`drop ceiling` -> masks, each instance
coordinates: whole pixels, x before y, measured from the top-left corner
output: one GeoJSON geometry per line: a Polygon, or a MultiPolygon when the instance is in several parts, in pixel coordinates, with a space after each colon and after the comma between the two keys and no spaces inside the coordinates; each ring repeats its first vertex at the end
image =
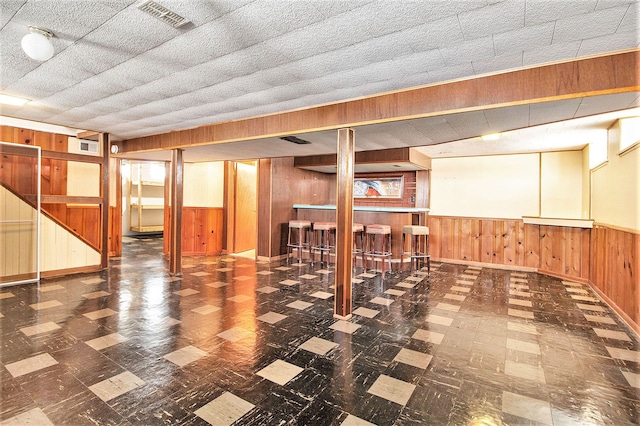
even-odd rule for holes
{"type": "MultiPolygon", "coordinates": [[[[108,132],[116,139],[126,139],[214,123],[324,104],[402,89],[639,47],[637,0],[504,0],[415,1],[327,0],[240,0],[234,1],[160,0],[156,2],[190,21],[177,29],[138,10],[143,1],[121,0],[88,1],[16,0],[0,2],[0,92],[32,99],[25,107],[0,106],[1,115],[80,129],[108,132]],[[20,50],[20,40],[27,32],[27,24],[51,29],[56,53],[52,59],[43,63],[32,61],[20,50]]],[[[425,146],[420,150],[435,157],[503,152],[510,149],[539,150],[531,140],[540,141],[537,129],[549,140],[551,133],[570,130],[554,127],[547,131],[538,125],[591,116],[601,128],[613,119],[595,119],[596,115],[638,106],[638,92],[472,112],[356,128],[356,144],[358,151],[403,146],[425,146]],[[530,128],[527,146],[515,136],[493,145],[479,144],[476,137],[488,131],[510,131],[530,128]]],[[[296,146],[276,138],[191,148],[185,152],[185,160],[237,159],[335,152],[335,131],[296,134],[314,143],[296,146]]],[[[594,122],[580,121],[567,126],[573,130],[593,128],[594,122]]],[[[166,159],[166,153],[143,153],[148,158],[166,159]]],[[[588,142],[573,142],[576,149],[588,142]]],[[[555,144],[551,150],[568,148],[555,144]]]]}

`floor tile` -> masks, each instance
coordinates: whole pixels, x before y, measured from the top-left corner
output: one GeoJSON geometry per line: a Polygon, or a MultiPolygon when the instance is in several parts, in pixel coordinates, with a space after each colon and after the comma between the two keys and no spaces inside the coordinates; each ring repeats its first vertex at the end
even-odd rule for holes
{"type": "Polygon", "coordinates": [[[99,310],[83,314],[86,317],[92,320],[95,320],[103,318],[114,315],[115,315],[119,312],[113,310],[109,308],[99,310]]]}
{"type": "Polygon", "coordinates": [[[0,425],[5,426],[24,426],[28,425],[41,426],[53,426],[54,424],[50,420],[44,413],[40,408],[34,408],[30,410],[18,415],[0,422],[0,425]]]}
{"type": "Polygon", "coordinates": [[[99,284],[107,281],[101,278],[91,278],[89,279],[81,280],[80,282],[84,284],[90,285],[91,284],[99,284]]]}
{"type": "Polygon", "coordinates": [[[593,329],[598,336],[602,338],[619,340],[623,341],[627,341],[632,342],[631,338],[624,332],[608,330],[604,329],[594,328],[593,329]]]}
{"type": "Polygon", "coordinates": [[[56,307],[64,305],[62,303],[56,300],[52,300],[52,301],[41,302],[29,305],[32,309],[37,310],[42,310],[56,307]]]}
{"type": "Polygon", "coordinates": [[[233,271],[233,268],[228,267],[225,267],[221,268],[217,268],[216,271],[221,272],[228,272],[233,271]]]}
{"type": "Polygon", "coordinates": [[[584,316],[588,321],[593,322],[616,325],[616,321],[611,318],[607,316],[603,316],[593,315],[584,314],[584,316]]]}
{"type": "Polygon", "coordinates": [[[334,294],[332,293],[322,291],[318,291],[311,294],[309,295],[316,298],[325,299],[325,300],[330,298],[334,296],[334,294]]]}
{"type": "Polygon", "coordinates": [[[303,368],[297,366],[282,360],[277,360],[275,361],[255,374],[280,385],[284,385],[290,381],[303,371],[303,368]]]}
{"type": "Polygon", "coordinates": [[[280,281],[280,285],[281,284],[289,286],[296,285],[296,284],[300,284],[300,281],[297,281],[288,279],[286,280],[280,281]]]}
{"type": "Polygon", "coordinates": [[[507,329],[513,331],[526,333],[530,334],[537,335],[539,334],[535,326],[536,325],[518,323],[510,321],[508,321],[507,325],[507,329]]]}
{"type": "Polygon", "coordinates": [[[117,397],[146,384],[143,380],[139,378],[129,371],[126,371],[122,373],[88,387],[90,390],[103,401],[107,402],[117,397]]]}
{"type": "Polygon", "coordinates": [[[333,270],[327,269],[320,269],[322,270],[318,270],[314,272],[325,275],[328,275],[334,272],[333,270]]]}
{"type": "Polygon", "coordinates": [[[334,348],[338,346],[338,344],[327,340],[316,337],[312,337],[312,338],[303,343],[299,348],[319,355],[324,355],[334,348]]]}
{"type": "Polygon", "coordinates": [[[48,352],[5,365],[6,368],[14,378],[28,374],[57,364],[59,363],[51,356],[48,352]]]}
{"type": "Polygon", "coordinates": [[[157,325],[158,329],[166,329],[174,326],[181,323],[181,321],[177,319],[169,317],[166,317],[161,319],[157,325]]]}
{"type": "Polygon", "coordinates": [[[508,338],[506,340],[506,345],[507,349],[510,349],[524,352],[536,355],[541,355],[540,346],[535,343],[508,338]]]}
{"type": "Polygon", "coordinates": [[[438,315],[430,314],[425,317],[425,321],[429,323],[438,324],[442,325],[449,326],[452,324],[453,320],[452,318],[440,316],[438,315]]]}
{"type": "Polygon", "coordinates": [[[526,298],[532,297],[531,296],[530,292],[515,290],[510,290],[509,293],[510,296],[518,296],[526,298]]]}
{"type": "Polygon", "coordinates": [[[81,296],[87,299],[94,299],[102,297],[110,296],[112,294],[111,293],[104,291],[95,291],[97,292],[86,293],[81,296]]]}
{"type": "Polygon", "coordinates": [[[364,282],[365,281],[364,279],[352,278],[352,283],[356,284],[360,284],[364,282]]]}
{"type": "Polygon", "coordinates": [[[587,295],[591,294],[588,291],[581,288],[575,287],[567,287],[567,289],[566,290],[571,293],[578,294],[587,295]]]}
{"type": "Polygon", "coordinates": [[[530,287],[528,285],[520,284],[515,284],[511,283],[509,286],[510,289],[514,289],[518,291],[529,292],[530,287]]]}
{"type": "Polygon", "coordinates": [[[167,276],[169,277],[165,277],[165,281],[169,283],[180,281],[184,280],[183,279],[182,277],[174,276],[167,276]]]}
{"type": "Polygon", "coordinates": [[[509,298],[508,302],[510,303],[508,304],[514,305],[528,307],[533,307],[532,303],[530,300],[526,300],[511,298],[509,298]]]}
{"type": "Polygon", "coordinates": [[[533,320],[534,318],[534,313],[532,312],[515,309],[509,308],[507,312],[509,316],[519,317],[520,318],[529,319],[533,320]]]}
{"type": "Polygon", "coordinates": [[[215,306],[209,305],[205,305],[200,307],[192,309],[191,311],[197,313],[201,315],[205,315],[221,310],[221,308],[215,306]]]}
{"type": "Polygon", "coordinates": [[[46,286],[41,286],[39,289],[40,292],[48,292],[60,290],[64,290],[66,288],[60,285],[44,285],[46,286]]]}
{"type": "Polygon", "coordinates": [[[358,307],[358,308],[352,311],[353,314],[366,317],[369,318],[373,318],[380,313],[380,311],[366,308],[362,307],[358,307]]]}
{"type": "Polygon", "coordinates": [[[207,352],[190,345],[165,355],[163,358],[181,367],[182,367],[198,360],[199,359],[208,355],[207,352]]]}
{"type": "Polygon", "coordinates": [[[452,286],[451,285],[450,290],[455,291],[467,293],[470,292],[471,289],[467,287],[456,286],[452,286]]]}
{"type": "Polygon", "coordinates": [[[275,273],[275,272],[267,270],[262,270],[264,271],[259,271],[255,273],[258,275],[264,275],[262,276],[271,275],[275,273]]]}
{"type": "Polygon", "coordinates": [[[15,297],[16,296],[12,293],[8,292],[4,293],[0,293],[0,300],[5,299],[7,299],[15,297]]]}
{"type": "Polygon", "coordinates": [[[395,300],[391,299],[382,297],[376,297],[372,299],[368,302],[380,305],[389,306],[395,300]]]}
{"type": "Polygon", "coordinates": [[[20,331],[27,336],[31,336],[44,333],[50,332],[61,328],[59,325],[53,322],[45,322],[47,323],[38,324],[33,326],[20,328],[20,331]]]}
{"type": "Polygon", "coordinates": [[[304,310],[313,305],[312,303],[301,301],[303,300],[297,300],[295,301],[290,303],[285,306],[300,310],[304,310]]]}
{"type": "Polygon", "coordinates": [[[582,285],[581,283],[565,280],[563,280],[562,283],[563,284],[566,286],[574,286],[581,287],[582,285]]]}
{"type": "Polygon", "coordinates": [[[367,392],[398,404],[402,406],[405,406],[411,397],[416,387],[415,385],[381,374],[371,387],[367,391],[367,392]]]}
{"type": "Polygon", "coordinates": [[[252,332],[240,327],[234,327],[232,328],[217,334],[217,336],[232,342],[236,342],[240,340],[245,338],[254,336],[256,334],[252,332]]]}
{"type": "Polygon", "coordinates": [[[506,413],[547,425],[552,425],[553,423],[551,412],[551,408],[549,402],[544,401],[516,394],[504,391],[503,390],[502,401],[502,411],[506,413]]]}
{"type": "Polygon", "coordinates": [[[277,267],[273,269],[276,269],[274,270],[283,271],[287,271],[293,269],[290,267],[277,267]]]}
{"type": "Polygon", "coordinates": [[[640,374],[626,371],[622,371],[622,373],[629,384],[631,386],[635,388],[640,389],[640,374]]]}
{"type": "Polygon", "coordinates": [[[220,288],[230,285],[226,282],[220,281],[216,281],[218,282],[208,283],[207,282],[206,286],[214,288],[220,288]]]}
{"type": "Polygon", "coordinates": [[[287,316],[274,312],[268,312],[256,318],[258,320],[269,323],[270,324],[274,324],[286,318],[287,318],[287,316]]]}
{"type": "Polygon", "coordinates": [[[407,292],[403,291],[394,289],[389,289],[385,291],[384,294],[387,294],[395,296],[401,296],[405,294],[407,292]]]}
{"type": "Polygon", "coordinates": [[[635,362],[640,365],[640,351],[636,351],[624,349],[617,348],[606,346],[607,351],[608,351],[612,358],[635,362]]]}
{"type": "Polygon", "coordinates": [[[256,406],[236,396],[229,392],[225,393],[195,411],[194,414],[212,425],[219,426],[230,426],[249,412],[256,406]]]}
{"type": "Polygon", "coordinates": [[[444,334],[422,329],[417,329],[412,336],[412,338],[430,343],[437,344],[441,344],[444,338],[444,334]]]}
{"type": "Polygon", "coordinates": [[[117,333],[113,333],[111,334],[94,339],[85,342],[87,345],[98,351],[115,345],[129,340],[129,339],[117,333]]]}
{"type": "Polygon", "coordinates": [[[305,274],[304,275],[300,275],[299,278],[304,279],[314,279],[318,277],[317,275],[305,274]]]}
{"type": "Polygon", "coordinates": [[[356,416],[349,414],[345,419],[340,425],[341,426],[377,426],[374,424],[366,421],[356,416]]]}
{"type": "Polygon", "coordinates": [[[471,286],[475,284],[475,281],[465,280],[456,280],[455,283],[460,285],[471,286]]]}
{"type": "Polygon", "coordinates": [[[595,312],[601,312],[606,313],[607,311],[604,307],[596,305],[575,303],[577,304],[575,305],[580,309],[595,312]]]}
{"type": "Polygon", "coordinates": [[[416,351],[404,348],[403,347],[393,360],[401,363],[410,365],[418,368],[425,369],[427,368],[433,357],[431,355],[416,351]]]}
{"type": "Polygon", "coordinates": [[[459,275],[460,278],[465,279],[475,280],[478,277],[475,275],[466,274],[463,274],[459,275]]]}
{"type": "Polygon", "coordinates": [[[188,289],[177,290],[179,291],[174,291],[173,294],[184,297],[194,295],[200,293],[198,290],[187,288],[188,289]]]}
{"type": "Polygon", "coordinates": [[[535,382],[546,383],[544,371],[542,368],[522,363],[514,362],[506,359],[505,364],[505,374],[511,376],[525,379],[535,381],[535,382]]]}
{"type": "Polygon", "coordinates": [[[226,300],[232,301],[238,303],[243,303],[254,299],[253,297],[242,294],[240,294],[232,297],[228,297],[226,300]]]}
{"type": "Polygon", "coordinates": [[[366,273],[366,272],[358,275],[357,277],[362,278],[373,278],[377,275],[374,273],[366,273]]]}
{"type": "Polygon", "coordinates": [[[598,303],[599,301],[598,299],[591,297],[587,296],[577,295],[571,294],[570,297],[575,300],[592,302],[594,303],[598,303]]]}
{"type": "Polygon", "coordinates": [[[517,277],[511,277],[510,280],[510,282],[517,283],[527,283],[529,279],[517,277]]]}
{"type": "Polygon", "coordinates": [[[444,310],[452,312],[459,312],[460,308],[460,306],[458,305],[454,305],[440,302],[436,306],[437,310],[438,309],[444,310]]]}
{"type": "Polygon", "coordinates": [[[349,321],[340,320],[328,327],[334,330],[343,332],[348,334],[352,334],[361,327],[361,325],[353,323],[349,321]]]}
{"type": "Polygon", "coordinates": [[[299,267],[303,267],[307,265],[306,263],[302,262],[298,262],[294,263],[291,263],[291,266],[299,267]]]}
{"type": "Polygon", "coordinates": [[[423,281],[424,279],[424,277],[408,276],[410,277],[405,278],[405,281],[409,281],[418,283],[423,281]]]}
{"type": "Polygon", "coordinates": [[[418,284],[414,283],[405,282],[401,282],[395,285],[398,287],[410,289],[412,289],[418,284]]]}
{"type": "Polygon", "coordinates": [[[466,298],[466,296],[448,293],[444,295],[444,299],[445,298],[458,301],[464,301],[466,298]]]}

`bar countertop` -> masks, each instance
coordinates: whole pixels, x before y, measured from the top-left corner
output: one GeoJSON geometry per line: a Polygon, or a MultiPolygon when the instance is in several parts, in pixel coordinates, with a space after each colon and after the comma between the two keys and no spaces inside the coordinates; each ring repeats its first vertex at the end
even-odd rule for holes
{"type": "MultiPolygon", "coordinates": [[[[393,213],[424,213],[429,212],[429,208],[392,207],[364,206],[354,206],[352,210],[357,211],[380,212],[393,213]]],[[[337,206],[333,205],[321,205],[299,204],[294,204],[293,207],[295,209],[304,209],[327,210],[335,210],[337,206]]]]}

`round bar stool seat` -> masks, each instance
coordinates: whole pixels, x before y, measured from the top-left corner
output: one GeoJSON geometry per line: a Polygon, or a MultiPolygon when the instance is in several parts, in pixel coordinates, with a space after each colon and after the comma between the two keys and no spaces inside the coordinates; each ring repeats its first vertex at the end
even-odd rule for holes
{"type": "Polygon", "coordinates": [[[401,265],[403,264],[404,256],[408,254],[410,258],[410,273],[413,272],[414,261],[415,261],[417,270],[420,259],[427,261],[427,271],[430,275],[429,233],[429,228],[426,226],[408,225],[403,227],[403,239],[402,243],[403,251],[401,258],[401,265]],[[409,235],[409,251],[404,251],[406,248],[406,239],[409,235]]]}
{"type": "Polygon", "coordinates": [[[372,269],[375,269],[375,258],[382,258],[382,263],[381,268],[383,276],[385,272],[385,260],[388,261],[390,271],[392,269],[391,262],[391,226],[380,224],[372,224],[366,226],[366,241],[365,256],[371,257],[372,265],[372,269]]]}
{"type": "Polygon", "coordinates": [[[310,249],[310,237],[309,232],[311,228],[311,222],[306,220],[291,220],[289,223],[287,249],[287,262],[289,262],[291,253],[293,249],[296,249],[298,254],[298,262],[301,263],[302,257],[302,249],[310,249]]]}
{"type": "Polygon", "coordinates": [[[327,252],[327,264],[330,264],[331,250],[335,248],[335,242],[336,222],[314,222],[312,225],[311,261],[313,266],[315,258],[315,252],[318,251],[320,255],[320,263],[324,264],[324,253],[327,252]]]}

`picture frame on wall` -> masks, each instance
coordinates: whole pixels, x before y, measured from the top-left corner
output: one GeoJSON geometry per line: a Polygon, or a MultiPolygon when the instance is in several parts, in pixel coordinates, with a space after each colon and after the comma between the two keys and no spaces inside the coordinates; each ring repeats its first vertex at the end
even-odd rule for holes
{"type": "Polygon", "coordinates": [[[396,198],[402,198],[403,193],[404,179],[403,175],[396,177],[374,178],[354,178],[354,198],[359,199],[396,198]]]}

